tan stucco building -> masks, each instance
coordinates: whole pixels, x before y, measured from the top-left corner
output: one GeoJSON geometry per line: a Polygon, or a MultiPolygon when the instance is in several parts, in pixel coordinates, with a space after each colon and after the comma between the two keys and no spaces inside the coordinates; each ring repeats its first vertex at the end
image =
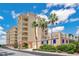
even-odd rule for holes
{"type": "Polygon", "coordinates": [[[51,34],[48,33],[48,29],[46,27],[45,30],[41,31],[43,30],[39,27],[36,27],[36,32],[37,40],[36,42],[35,35],[35,30],[32,26],[33,21],[36,21],[38,23],[41,18],[41,17],[38,16],[34,14],[29,13],[27,14],[22,14],[19,16],[18,17],[17,29],[16,27],[11,28],[7,33],[8,34],[7,37],[7,44],[12,45],[14,45],[15,40],[17,40],[18,44],[18,48],[23,48],[23,44],[26,43],[28,44],[28,48],[32,48],[35,49],[40,47],[41,45],[46,44],[52,45],[56,46],[64,44],[68,44],[69,42],[69,38],[68,34],[66,34],[59,32],[54,32],[51,34]]]}
{"type": "MultiPolygon", "coordinates": [[[[32,26],[33,21],[34,21],[38,22],[41,18],[35,15],[36,14],[31,14],[29,13],[27,14],[23,14],[18,17],[18,34],[17,38],[19,47],[22,47],[23,43],[27,43],[29,48],[39,48],[41,45],[42,35],[43,37],[42,29],[38,27],[36,29],[37,40],[38,39],[36,42],[35,35],[35,31],[33,27],[32,26]],[[37,41],[38,45],[36,47],[36,43],[37,41]]],[[[45,32],[43,33],[46,33],[46,29],[45,32]]]]}
{"type": "Polygon", "coordinates": [[[68,34],[63,33],[59,32],[53,32],[52,35],[50,33],[48,39],[48,44],[50,45],[59,46],[57,45],[68,44],[69,42],[69,38],[68,34]]]}
{"type": "Polygon", "coordinates": [[[10,33],[11,32],[7,31],[6,38],[7,38],[6,41],[7,46],[11,45],[10,44],[10,33]]]}
{"type": "Polygon", "coordinates": [[[15,42],[17,39],[17,28],[16,27],[12,27],[8,32],[7,30],[7,45],[10,46],[14,46],[15,42]]]}

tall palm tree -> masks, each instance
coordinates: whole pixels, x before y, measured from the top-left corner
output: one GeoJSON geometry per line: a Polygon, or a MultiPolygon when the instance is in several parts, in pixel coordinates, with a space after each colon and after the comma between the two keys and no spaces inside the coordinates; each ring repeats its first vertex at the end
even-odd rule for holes
{"type": "Polygon", "coordinates": [[[74,36],[75,35],[70,34],[69,33],[69,38],[70,36],[72,40],[74,36]]]}
{"type": "Polygon", "coordinates": [[[58,20],[58,18],[56,14],[54,13],[49,16],[50,23],[54,24],[54,22],[58,20]]]}
{"type": "Polygon", "coordinates": [[[34,29],[35,36],[36,42],[36,48],[38,48],[38,46],[37,39],[38,41],[36,33],[36,28],[38,25],[36,21],[33,21],[32,26],[34,29]]]}
{"type": "Polygon", "coordinates": [[[43,30],[42,31],[43,38],[47,38],[45,36],[45,30],[47,27],[47,23],[44,18],[41,18],[38,23],[39,27],[43,30]]]}
{"type": "MultiPolygon", "coordinates": [[[[50,25],[50,22],[53,26],[54,24],[54,22],[58,20],[58,18],[56,14],[54,13],[50,15],[49,18],[50,21],[48,22],[50,25]]],[[[51,40],[52,38],[52,27],[51,29],[51,40]]]]}

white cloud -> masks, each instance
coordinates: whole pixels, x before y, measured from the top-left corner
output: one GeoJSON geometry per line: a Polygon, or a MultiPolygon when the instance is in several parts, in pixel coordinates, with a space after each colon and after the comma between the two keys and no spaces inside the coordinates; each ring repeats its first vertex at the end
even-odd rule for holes
{"type": "Polygon", "coordinates": [[[49,21],[47,16],[45,15],[40,14],[36,16],[39,16],[37,17],[43,18],[47,21],[49,21]]]}
{"type": "Polygon", "coordinates": [[[3,28],[4,27],[0,26],[0,30],[3,30],[3,28]]]}
{"type": "Polygon", "coordinates": [[[68,20],[70,21],[71,22],[79,21],[79,18],[73,18],[68,20]]]}
{"type": "Polygon", "coordinates": [[[46,7],[49,8],[53,6],[55,6],[59,5],[60,6],[64,5],[64,3],[47,3],[46,7]]]}
{"type": "Polygon", "coordinates": [[[5,39],[6,39],[6,36],[3,36],[0,38],[5,39]]]}
{"type": "Polygon", "coordinates": [[[2,30],[0,30],[0,35],[6,34],[7,33],[2,30]]]}
{"type": "Polygon", "coordinates": [[[59,27],[54,27],[52,30],[52,32],[60,32],[64,30],[64,26],[57,26],[59,27]]]}
{"type": "Polygon", "coordinates": [[[64,6],[64,8],[71,7],[72,8],[78,6],[79,6],[79,4],[77,3],[47,3],[46,7],[49,8],[53,6],[64,6]]]}
{"type": "Polygon", "coordinates": [[[41,11],[45,14],[48,13],[48,9],[45,9],[41,11]]]}
{"type": "Polygon", "coordinates": [[[48,33],[55,32],[60,32],[64,30],[64,26],[57,26],[59,27],[55,27],[51,29],[48,29],[48,33]]]}
{"type": "Polygon", "coordinates": [[[76,12],[75,9],[71,8],[69,9],[65,9],[55,10],[51,11],[51,13],[49,14],[56,13],[57,17],[58,17],[58,21],[56,23],[64,22],[67,21],[68,17],[76,12]]]}
{"type": "Polygon", "coordinates": [[[76,34],[77,35],[79,35],[79,29],[77,29],[76,34]]]}
{"type": "Polygon", "coordinates": [[[2,30],[4,29],[2,28],[4,27],[0,26],[0,44],[5,44],[6,42],[6,32],[2,30]]]}
{"type": "Polygon", "coordinates": [[[20,14],[21,13],[17,13],[13,10],[12,12],[11,10],[11,14],[13,19],[17,18],[20,14]]]}
{"type": "Polygon", "coordinates": [[[65,5],[64,3],[64,8],[71,7],[75,7],[79,5],[76,3],[66,3],[65,5]]]}
{"type": "Polygon", "coordinates": [[[59,5],[60,6],[64,5],[64,3],[47,3],[46,6],[47,8],[51,8],[50,7],[59,5]]]}
{"type": "Polygon", "coordinates": [[[2,16],[0,16],[0,20],[3,20],[5,18],[2,16]]]}

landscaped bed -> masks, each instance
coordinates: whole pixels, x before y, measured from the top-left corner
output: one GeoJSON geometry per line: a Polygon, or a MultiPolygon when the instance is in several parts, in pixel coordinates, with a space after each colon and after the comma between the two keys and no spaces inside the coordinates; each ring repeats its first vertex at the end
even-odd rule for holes
{"type": "Polygon", "coordinates": [[[79,53],[79,42],[75,42],[71,43],[58,46],[46,45],[39,46],[41,47],[38,49],[33,49],[36,50],[49,52],[57,52],[62,53],[60,52],[65,52],[70,54],[79,53]]]}

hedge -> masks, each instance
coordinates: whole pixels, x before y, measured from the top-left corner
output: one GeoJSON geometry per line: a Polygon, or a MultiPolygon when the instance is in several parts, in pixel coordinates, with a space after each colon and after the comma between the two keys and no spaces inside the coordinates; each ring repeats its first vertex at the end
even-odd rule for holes
{"type": "Polygon", "coordinates": [[[57,52],[64,52],[71,53],[72,54],[76,52],[79,53],[79,42],[73,42],[75,43],[63,44],[65,45],[55,46],[57,47],[50,45],[44,45],[40,46],[40,49],[38,50],[44,51],[57,52]]]}

